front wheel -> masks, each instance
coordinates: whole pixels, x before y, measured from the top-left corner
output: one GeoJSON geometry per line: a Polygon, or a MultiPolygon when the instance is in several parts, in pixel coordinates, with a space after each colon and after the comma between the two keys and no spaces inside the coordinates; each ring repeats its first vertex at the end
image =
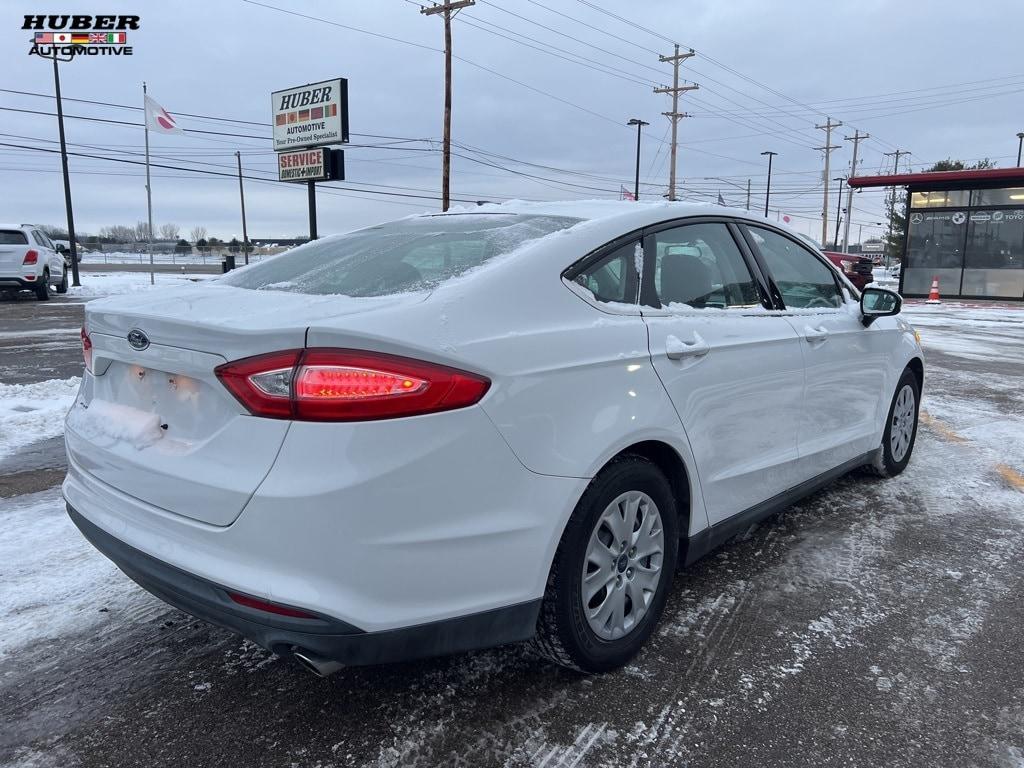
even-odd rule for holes
{"type": "Polygon", "coordinates": [[[900,474],[906,467],[909,462],[916,439],[920,394],[917,378],[911,370],[907,369],[900,378],[890,407],[881,445],[869,469],[880,477],[890,477],[900,474]]]}
{"type": "Polygon", "coordinates": [[[59,294],[66,294],[68,291],[68,284],[67,267],[62,267],[61,280],[56,287],[56,292],[59,294]]]}
{"type": "Polygon", "coordinates": [[[586,672],[604,672],[623,666],[635,656],[655,628],[663,610],[675,568],[678,549],[678,521],[675,501],[668,480],[652,462],[640,456],[627,456],[613,462],[595,477],[575,508],[558,547],[551,570],[533,646],[540,655],[560,665],[586,672]]]}

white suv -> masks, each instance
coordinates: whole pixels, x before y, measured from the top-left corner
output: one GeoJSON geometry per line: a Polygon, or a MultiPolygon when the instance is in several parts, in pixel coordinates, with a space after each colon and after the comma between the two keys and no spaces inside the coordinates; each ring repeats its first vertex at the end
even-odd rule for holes
{"type": "Polygon", "coordinates": [[[43,231],[31,225],[0,225],[0,290],[10,293],[25,290],[32,290],[39,300],[49,300],[51,285],[55,285],[57,293],[66,293],[68,289],[67,265],[62,255],[43,231]]]}
{"type": "Polygon", "coordinates": [[[138,583],[172,604],[326,673],[343,664],[377,663],[528,640],[548,658],[587,671],[606,671],[629,661],[658,623],[678,563],[691,563],[736,533],[850,470],[865,466],[886,477],[903,471],[912,455],[923,376],[922,351],[894,293],[869,287],[859,297],[828,260],[785,228],[748,213],[714,206],[605,202],[505,204],[409,218],[314,242],[202,285],[90,302],[82,339],[88,371],[65,424],[69,471],[63,487],[70,515],[84,534],[138,583]]]}

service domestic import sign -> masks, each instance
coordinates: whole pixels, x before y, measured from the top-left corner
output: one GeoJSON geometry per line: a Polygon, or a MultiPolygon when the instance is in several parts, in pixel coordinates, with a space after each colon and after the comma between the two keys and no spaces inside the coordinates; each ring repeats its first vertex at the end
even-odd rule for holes
{"type": "Polygon", "coordinates": [[[330,168],[327,160],[329,150],[321,148],[282,152],[278,152],[279,180],[294,182],[320,181],[327,180],[330,175],[330,168]]]}
{"type": "Polygon", "coordinates": [[[274,150],[278,151],[343,143],[349,142],[348,124],[347,79],[339,78],[296,87],[272,93],[272,114],[274,150]]]}

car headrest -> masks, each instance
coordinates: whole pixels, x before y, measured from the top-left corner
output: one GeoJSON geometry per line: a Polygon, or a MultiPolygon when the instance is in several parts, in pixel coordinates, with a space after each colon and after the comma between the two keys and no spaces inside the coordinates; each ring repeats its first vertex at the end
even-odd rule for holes
{"type": "Polygon", "coordinates": [[[667,254],[662,257],[660,299],[663,304],[682,303],[701,308],[704,302],[713,289],[710,271],[697,255],[685,254],[667,254]]]}

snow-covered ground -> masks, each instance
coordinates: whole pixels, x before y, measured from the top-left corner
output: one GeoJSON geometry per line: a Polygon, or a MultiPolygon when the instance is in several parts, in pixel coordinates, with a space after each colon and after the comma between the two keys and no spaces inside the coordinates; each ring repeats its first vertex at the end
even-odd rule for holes
{"type": "Polygon", "coordinates": [[[69,521],[58,487],[47,491],[4,501],[4,511],[0,515],[5,531],[0,540],[0,659],[39,642],[81,632],[90,632],[96,625],[108,622],[111,610],[117,615],[134,606],[152,605],[153,600],[124,578],[112,563],[98,554],[69,521]]]}
{"type": "MultiPolygon", "coordinates": [[[[83,255],[80,263],[87,264],[149,264],[149,254],[145,253],[117,251],[113,252],[89,252],[83,255]]],[[[153,262],[157,264],[220,264],[225,257],[226,253],[190,253],[186,254],[172,253],[154,253],[153,262]]],[[[269,253],[251,253],[250,258],[250,263],[256,262],[275,254],[269,253]]],[[[235,255],[238,264],[244,264],[244,257],[239,253],[235,255]]],[[[279,248],[274,250],[279,253],[279,248]]]]}
{"type": "Polygon", "coordinates": [[[982,362],[1000,359],[1024,363],[1024,308],[1012,309],[997,306],[985,307],[958,305],[953,302],[939,305],[915,304],[905,305],[903,314],[920,333],[925,350],[933,349],[943,353],[982,362]]]}
{"type": "Polygon", "coordinates": [[[74,297],[94,298],[140,292],[162,287],[176,286],[211,279],[217,275],[197,274],[156,273],[154,284],[150,282],[149,272],[83,272],[81,279],[82,285],[78,287],[70,287],[68,295],[74,297]]]}
{"type": "Polygon", "coordinates": [[[0,384],[0,460],[33,443],[63,434],[63,419],[74,400],[80,383],[79,377],[57,379],[28,384],[0,384]]]}

